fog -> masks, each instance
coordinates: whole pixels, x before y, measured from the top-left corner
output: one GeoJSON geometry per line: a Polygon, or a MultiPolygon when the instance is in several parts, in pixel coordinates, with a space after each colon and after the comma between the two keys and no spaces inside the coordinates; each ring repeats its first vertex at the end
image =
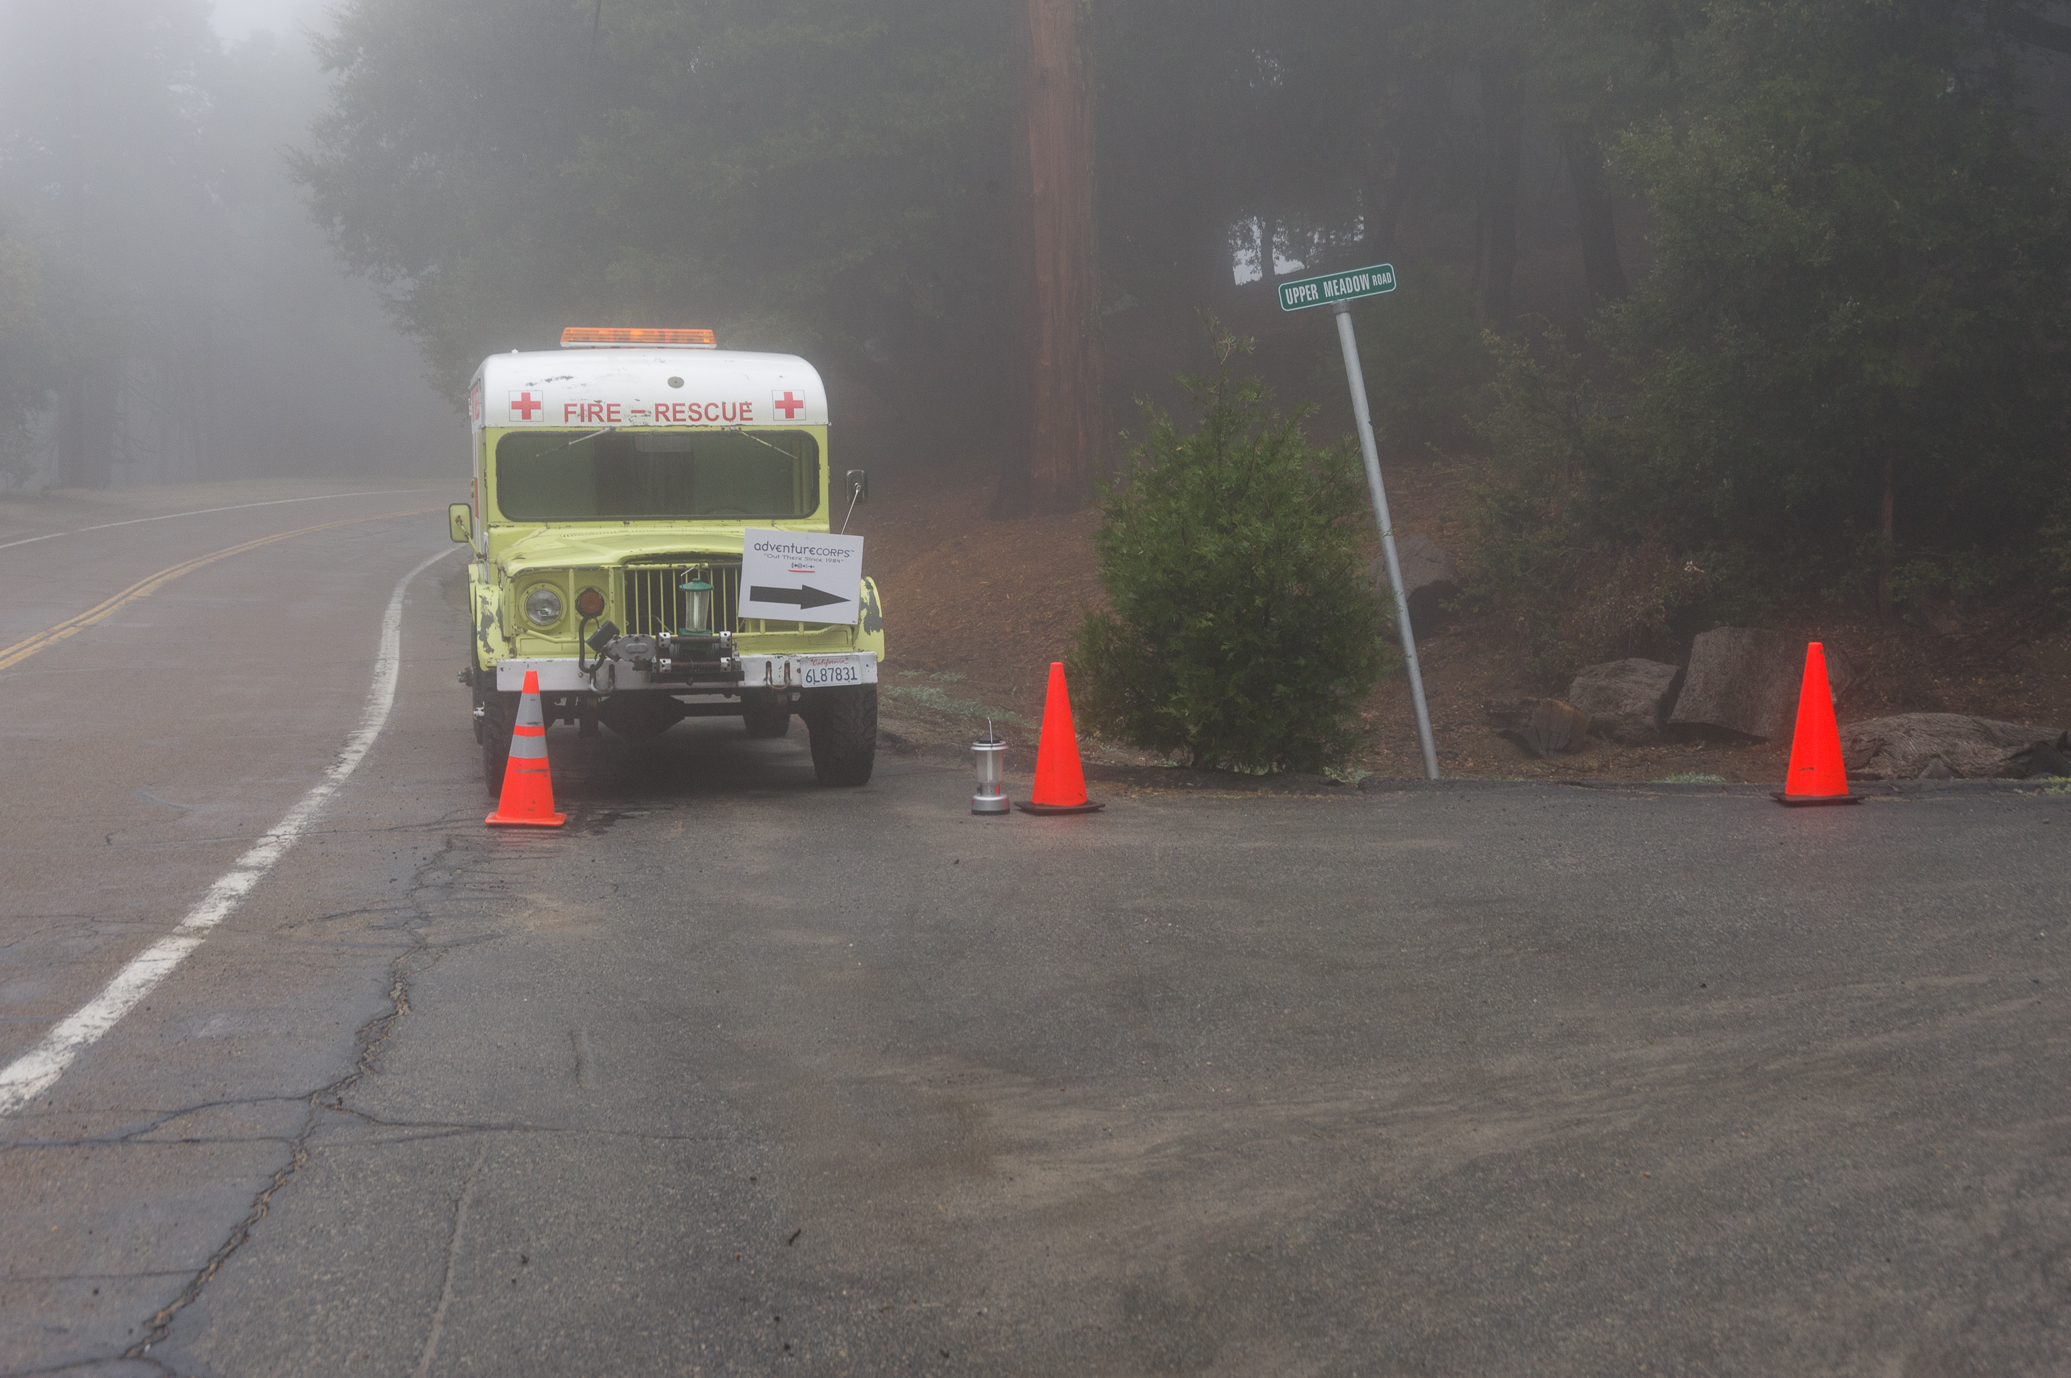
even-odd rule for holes
{"type": "Polygon", "coordinates": [[[1910,529],[1935,560],[2012,517],[2024,533],[2071,529],[2047,497],[2062,468],[2071,212],[2061,176],[2071,33],[2064,4],[1957,0],[1838,7],[1819,0],[1273,0],[334,0],[100,0],[72,6],[0,2],[0,484],[120,485],[245,476],[450,472],[462,435],[454,404],[485,353],[550,345],[565,323],[714,327],[725,345],[803,353],[828,377],[847,455],[996,490],[999,514],[1081,507],[1126,460],[1141,401],[1180,405],[1173,373],[1206,364],[1204,313],[1259,339],[1247,361],[1288,405],[1316,402],[1321,440],[1349,421],[1327,327],[1278,310],[1274,286],[1288,275],[1395,262],[1402,290],[1355,313],[1377,418],[1391,454],[1454,464],[1523,493],[1514,507],[1598,524],[1544,541],[1626,542],[1643,529],[1694,553],[1717,539],[1880,551],[1883,584],[1910,529]]]}
{"type": "Polygon", "coordinates": [[[221,41],[232,44],[248,39],[258,32],[267,31],[284,38],[293,36],[303,30],[320,26],[328,6],[323,0],[218,0],[209,13],[211,26],[221,41]]]}
{"type": "Polygon", "coordinates": [[[11,400],[33,387],[43,404],[21,407],[0,443],[0,483],[9,487],[126,486],[267,476],[339,478],[455,472],[465,443],[464,420],[429,384],[417,345],[394,327],[373,285],[345,271],[291,179],[288,158],[327,99],[307,28],[323,14],[318,4],[226,2],[211,15],[202,5],[118,0],[64,8],[11,3],[0,11],[0,114],[6,133],[0,165],[0,345],[11,400]]]}

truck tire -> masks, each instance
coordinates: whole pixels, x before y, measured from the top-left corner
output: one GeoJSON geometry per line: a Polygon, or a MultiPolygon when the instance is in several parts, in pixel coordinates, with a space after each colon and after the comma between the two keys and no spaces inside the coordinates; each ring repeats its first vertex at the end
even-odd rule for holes
{"type": "Polygon", "coordinates": [[[824,785],[853,787],[867,783],[873,772],[877,733],[878,690],[876,685],[858,685],[808,691],[801,715],[806,719],[810,736],[810,749],[818,781],[824,785]]]}
{"type": "Polygon", "coordinates": [[[787,703],[751,703],[743,706],[743,719],[746,735],[752,739],[768,739],[781,738],[788,733],[792,714],[787,703]]]}
{"type": "Polygon", "coordinates": [[[491,795],[500,795],[520,695],[492,691],[483,695],[484,713],[478,727],[482,756],[485,787],[491,795]]]}

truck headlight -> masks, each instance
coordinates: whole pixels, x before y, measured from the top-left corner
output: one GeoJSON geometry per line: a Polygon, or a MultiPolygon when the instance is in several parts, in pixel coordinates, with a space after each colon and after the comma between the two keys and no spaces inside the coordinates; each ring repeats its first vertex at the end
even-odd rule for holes
{"type": "Polygon", "coordinates": [[[525,596],[524,603],[525,616],[532,624],[541,628],[551,627],[562,619],[564,610],[562,598],[555,588],[543,585],[532,588],[525,596]]]}

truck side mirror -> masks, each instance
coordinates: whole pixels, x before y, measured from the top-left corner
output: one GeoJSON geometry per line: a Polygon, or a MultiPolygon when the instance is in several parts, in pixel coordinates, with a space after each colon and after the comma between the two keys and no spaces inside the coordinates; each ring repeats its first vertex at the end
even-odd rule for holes
{"type": "Polygon", "coordinates": [[[863,469],[851,469],[846,471],[846,480],[849,498],[852,504],[867,501],[868,493],[868,484],[867,471],[863,469]]]}
{"type": "Polygon", "coordinates": [[[452,541],[471,544],[473,535],[472,528],[472,509],[468,503],[454,503],[449,506],[449,529],[452,541]]]}

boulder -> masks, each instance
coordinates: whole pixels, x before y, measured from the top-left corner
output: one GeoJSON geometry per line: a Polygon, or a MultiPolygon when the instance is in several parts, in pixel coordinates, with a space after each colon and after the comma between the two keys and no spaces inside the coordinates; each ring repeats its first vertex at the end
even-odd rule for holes
{"type": "Polygon", "coordinates": [[[1560,700],[1540,698],[1485,702],[1485,713],[1502,735],[1517,741],[1541,758],[1580,748],[1590,727],[1590,714],[1560,700]]]}
{"type": "Polygon", "coordinates": [[[2027,777],[2071,778],[2071,732],[2053,744],[2038,744],[2024,752],[2016,753],[2015,761],[2029,768],[2027,777]]]}
{"type": "Polygon", "coordinates": [[[1624,745],[1642,745],[1661,738],[1663,720],[1683,680],[1683,671],[1676,666],[1637,657],[1585,667],[1573,679],[1566,701],[1590,715],[1593,730],[1599,735],[1624,745]]]}
{"type": "Polygon", "coordinates": [[[1844,764],[1850,777],[1869,779],[2025,778],[2059,773],[2071,748],[2071,735],[2058,727],[2016,724],[1968,715],[1945,713],[1912,713],[1850,723],[1839,730],[1844,764]]]}
{"type": "MultiPolygon", "coordinates": [[[[1396,540],[1398,562],[1402,575],[1412,626],[1416,629],[1438,626],[1449,619],[1443,605],[1459,595],[1458,574],[1453,561],[1433,540],[1419,532],[1398,533],[1396,540]]],[[[1392,598],[1384,556],[1378,556],[1367,567],[1367,577],[1382,597],[1392,622],[1392,598]]]]}
{"type": "MultiPolygon", "coordinates": [[[[1762,741],[1790,738],[1794,728],[1798,698],[1803,681],[1806,643],[1779,632],[1727,626],[1700,634],[1693,642],[1684,684],[1667,725],[1762,741]]],[[[1843,658],[1830,645],[1825,652],[1831,693],[1838,695],[1852,676],[1843,658]]]]}

